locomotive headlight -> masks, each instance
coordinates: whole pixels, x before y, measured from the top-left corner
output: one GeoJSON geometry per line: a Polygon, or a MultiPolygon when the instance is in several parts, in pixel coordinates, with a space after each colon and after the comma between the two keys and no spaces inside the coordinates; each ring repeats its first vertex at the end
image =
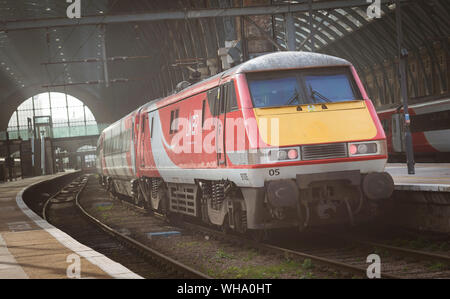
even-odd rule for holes
{"type": "Polygon", "coordinates": [[[297,147],[289,147],[291,148],[287,148],[265,149],[261,150],[262,154],[260,158],[260,164],[279,162],[295,161],[300,160],[299,148],[297,147]]]}
{"type": "Polygon", "coordinates": [[[364,154],[370,153],[369,152],[369,146],[371,146],[371,147],[375,146],[375,151],[373,152],[376,152],[376,144],[359,144],[357,147],[357,153],[364,154]]]}
{"type": "Polygon", "coordinates": [[[287,152],[284,150],[279,150],[275,152],[276,160],[280,161],[281,160],[286,160],[287,158],[287,152]]]}
{"type": "Polygon", "coordinates": [[[386,153],[386,144],[384,140],[379,140],[381,141],[367,142],[349,143],[348,146],[348,152],[350,157],[354,156],[375,155],[381,155],[386,153]]]}

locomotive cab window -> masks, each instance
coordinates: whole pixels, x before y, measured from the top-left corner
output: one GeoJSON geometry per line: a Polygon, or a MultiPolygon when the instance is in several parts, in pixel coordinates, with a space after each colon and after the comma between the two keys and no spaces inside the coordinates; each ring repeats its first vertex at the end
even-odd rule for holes
{"type": "Polygon", "coordinates": [[[230,81],[225,83],[219,87],[211,89],[207,93],[207,97],[208,103],[210,110],[211,115],[216,116],[225,113],[238,110],[238,106],[237,102],[236,93],[234,85],[234,81],[230,81]]]}
{"type": "Polygon", "coordinates": [[[349,69],[347,68],[338,67],[336,68],[328,68],[301,70],[296,70],[273,72],[267,72],[251,74],[247,75],[252,100],[255,108],[274,107],[316,104],[323,104],[337,102],[361,100],[361,97],[349,69]]]}
{"type": "Polygon", "coordinates": [[[226,84],[227,93],[227,106],[226,111],[229,112],[238,110],[237,100],[236,95],[234,84],[234,83],[235,82],[231,81],[226,84]]]}
{"type": "Polygon", "coordinates": [[[207,92],[208,105],[212,116],[217,116],[216,109],[215,109],[219,94],[219,89],[218,87],[212,89],[207,92]]]}

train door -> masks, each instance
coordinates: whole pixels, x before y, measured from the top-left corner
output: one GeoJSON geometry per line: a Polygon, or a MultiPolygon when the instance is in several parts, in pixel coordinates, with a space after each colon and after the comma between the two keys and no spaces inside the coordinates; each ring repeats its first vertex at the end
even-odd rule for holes
{"type": "Polygon", "coordinates": [[[145,143],[147,139],[149,127],[148,129],[148,113],[144,113],[141,120],[140,127],[140,159],[139,157],[140,168],[145,168],[146,164],[146,155],[147,157],[146,147],[145,143]]]}
{"type": "Polygon", "coordinates": [[[397,113],[392,115],[392,143],[393,151],[396,152],[404,152],[405,150],[404,142],[403,121],[403,114],[402,114],[397,113]]]}
{"type": "Polygon", "coordinates": [[[217,115],[216,124],[215,129],[216,127],[216,143],[217,163],[218,167],[226,164],[225,134],[226,120],[226,101],[227,97],[226,95],[227,89],[225,85],[222,85],[219,90],[219,92],[216,103],[214,108],[215,110],[215,115],[217,115]]]}

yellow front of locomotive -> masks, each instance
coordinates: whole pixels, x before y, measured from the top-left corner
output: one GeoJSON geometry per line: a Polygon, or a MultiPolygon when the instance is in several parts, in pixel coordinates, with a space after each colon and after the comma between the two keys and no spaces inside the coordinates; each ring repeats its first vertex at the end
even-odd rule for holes
{"type": "MultiPolygon", "coordinates": [[[[275,226],[284,226],[288,223],[294,223],[302,227],[333,223],[352,222],[372,218],[374,207],[382,200],[390,197],[393,190],[393,180],[384,170],[387,158],[385,136],[375,111],[351,65],[335,65],[294,69],[272,70],[260,72],[250,72],[245,75],[248,88],[248,103],[242,96],[243,106],[248,106],[247,117],[255,120],[258,129],[256,134],[249,134],[250,143],[257,144],[256,162],[249,166],[248,178],[253,186],[263,186],[262,201],[268,213],[265,217],[275,226]]],[[[243,189],[244,196],[249,190],[243,189]]]]}

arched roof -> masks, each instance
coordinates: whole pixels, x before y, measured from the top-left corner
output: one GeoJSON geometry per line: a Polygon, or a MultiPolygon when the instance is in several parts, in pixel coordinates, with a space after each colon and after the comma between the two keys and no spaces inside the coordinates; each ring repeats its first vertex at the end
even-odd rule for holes
{"type": "MultiPolygon", "coordinates": [[[[354,64],[359,73],[373,71],[377,66],[387,78],[384,62],[396,60],[397,52],[395,18],[395,6],[389,1],[381,0],[381,18],[370,19],[367,15],[367,2],[356,0],[313,0],[315,8],[310,19],[307,0],[298,1],[270,0],[257,1],[201,0],[132,0],[128,1],[110,0],[81,0],[82,18],[75,22],[81,22],[93,17],[101,18],[97,25],[42,27],[26,30],[7,30],[8,26],[29,25],[31,19],[35,23],[50,23],[56,20],[67,21],[66,12],[68,4],[64,1],[6,0],[0,3],[0,105],[4,106],[25,100],[27,96],[44,91],[66,91],[84,100],[81,94],[87,95],[86,101],[100,122],[112,122],[150,100],[170,93],[178,82],[189,79],[189,70],[179,65],[194,63],[205,66],[209,59],[218,59],[217,49],[225,46],[225,42],[236,38],[237,22],[222,16],[240,13],[233,9],[251,3],[274,7],[272,17],[273,23],[271,35],[280,48],[287,48],[286,25],[285,13],[275,13],[292,9],[295,28],[296,50],[312,51],[343,58],[354,64]],[[182,15],[186,17],[149,21],[136,21],[101,23],[108,16],[142,16],[149,13],[160,17],[182,15]],[[199,17],[187,12],[206,13],[215,9],[218,17],[199,17]],[[312,42],[309,38],[312,22],[312,42]],[[106,66],[102,61],[106,56],[108,60],[106,66]]],[[[433,90],[433,80],[440,80],[447,89],[448,76],[438,62],[433,47],[437,43],[448,52],[450,2],[446,0],[402,0],[404,44],[411,54],[427,53],[438,77],[426,77],[426,89],[433,90]]],[[[386,94],[392,93],[387,87],[386,94]]],[[[2,119],[10,117],[1,115],[2,119]]]]}

